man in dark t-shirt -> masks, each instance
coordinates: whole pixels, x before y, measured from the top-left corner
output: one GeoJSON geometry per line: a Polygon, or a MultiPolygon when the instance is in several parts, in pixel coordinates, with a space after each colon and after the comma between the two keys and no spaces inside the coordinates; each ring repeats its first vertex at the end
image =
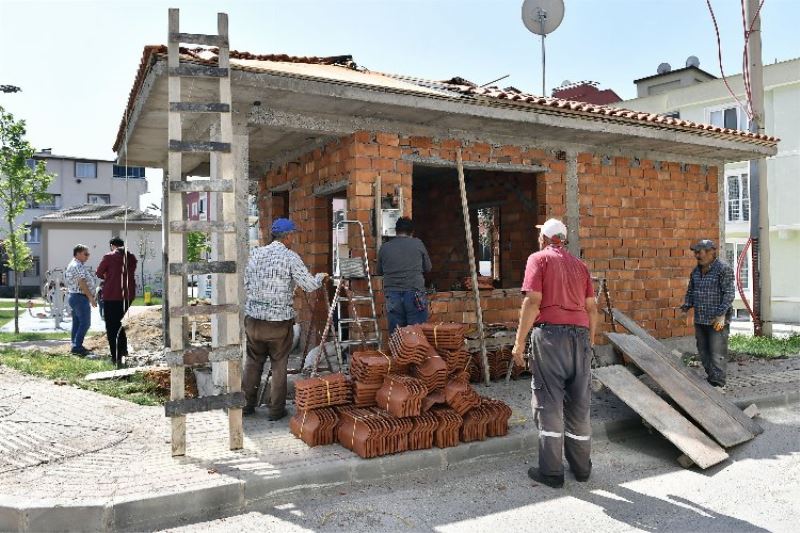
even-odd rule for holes
{"type": "Polygon", "coordinates": [[[423,273],[430,272],[432,265],[427,251],[421,240],[412,236],[414,227],[411,218],[401,217],[396,222],[396,237],[381,246],[378,256],[377,269],[378,275],[383,275],[383,287],[386,303],[389,336],[399,327],[427,322],[428,317],[428,307],[423,273]]]}

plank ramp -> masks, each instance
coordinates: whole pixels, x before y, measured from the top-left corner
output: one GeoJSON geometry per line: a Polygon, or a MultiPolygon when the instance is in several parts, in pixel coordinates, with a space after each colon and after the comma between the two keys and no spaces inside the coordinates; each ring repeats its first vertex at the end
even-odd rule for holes
{"type": "Polygon", "coordinates": [[[593,375],[612,391],[703,470],[717,464],[728,458],[728,454],[710,438],[685,418],[654,392],[635,377],[622,364],[593,369],[593,375]]]}
{"type": "Polygon", "coordinates": [[[708,396],[665,360],[664,356],[636,336],[616,333],[606,333],[609,340],[632,360],[638,367],[649,375],[661,389],[694,420],[710,434],[718,443],[727,448],[750,440],[756,436],[716,403],[709,400],[708,396]]]}
{"type": "Polygon", "coordinates": [[[612,309],[612,319],[618,323],[638,338],[654,351],[661,355],[664,361],[680,374],[690,384],[705,395],[709,401],[716,405],[732,418],[754,435],[762,434],[763,430],[760,425],[749,417],[718,390],[712,386],[703,378],[682,363],[679,357],[674,356],[667,347],[624,313],[616,309],[612,309]]]}

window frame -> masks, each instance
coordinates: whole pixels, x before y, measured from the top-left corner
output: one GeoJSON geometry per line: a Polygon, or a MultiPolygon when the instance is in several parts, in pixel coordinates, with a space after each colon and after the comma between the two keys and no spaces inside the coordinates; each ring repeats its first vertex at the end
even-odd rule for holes
{"type": "Polygon", "coordinates": [[[96,161],[74,161],[74,172],[75,178],[80,179],[97,179],[98,175],[98,166],[96,161]],[[79,174],[79,168],[85,168],[81,165],[87,166],[91,166],[93,169],[93,175],[83,175],[79,174]]]}
{"type": "Polygon", "coordinates": [[[748,223],[751,219],[750,179],[749,170],[727,171],[725,175],[724,191],[725,197],[725,217],[726,223],[748,223]],[[731,198],[731,191],[730,182],[732,178],[736,180],[738,189],[738,196],[735,200],[731,198]],[[734,201],[739,213],[734,219],[731,214],[734,201]]]}
{"type": "Polygon", "coordinates": [[[111,195],[102,193],[87,193],[87,204],[94,205],[111,205],[111,195]],[[106,199],[106,202],[92,202],[90,197],[101,197],[106,199]]]}
{"type": "Polygon", "coordinates": [[[28,226],[23,236],[24,242],[30,244],[41,244],[41,226],[28,226]],[[35,240],[31,240],[34,235],[38,238],[35,240]]]}
{"type": "Polygon", "coordinates": [[[32,262],[31,267],[27,270],[23,272],[23,277],[39,277],[41,274],[41,261],[40,256],[32,256],[32,262]]]}
{"type": "Polygon", "coordinates": [[[705,121],[707,124],[714,125],[711,118],[712,113],[721,112],[722,120],[722,124],[716,124],[716,126],[725,128],[725,111],[731,109],[735,109],[737,113],[737,128],[731,128],[741,131],[749,131],[749,119],[746,112],[737,103],[727,103],[719,105],[705,108],[705,121]]]}
{"type": "MultiPolygon", "coordinates": [[[[734,276],[737,268],[738,259],[746,245],[746,242],[734,241],[729,241],[724,244],[725,261],[729,263],[734,272],[734,276]],[[732,259],[730,252],[733,252],[732,259]]],[[[751,256],[748,254],[743,264],[744,270],[742,278],[741,276],[743,290],[749,292],[751,285],[751,256]]]]}

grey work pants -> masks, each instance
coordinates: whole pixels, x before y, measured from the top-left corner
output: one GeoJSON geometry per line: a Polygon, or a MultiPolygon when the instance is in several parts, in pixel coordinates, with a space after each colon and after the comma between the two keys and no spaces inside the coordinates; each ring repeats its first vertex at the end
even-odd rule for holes
{"type": "Polygon", "coordinates": [[[712,385],[723,386],[726,384],[726,374],[728,359],[728,343],[730,327],[727,323],[721,331],[714,330],[713,325],[695,324],[695,334],[697,349],[702,363],[707,375],[707,379],[712,385]]]}
{"type": "Polygon", "coordinates": [[[272,375],[270,383],[270,414],[278,416],[284,412],[285,408],[287,389],[287,370],[289,353],[292,345],[294,319],[282,321],[266,321],[253,318],[248,316],[245,320],[245,328],[247,340],[246,358],[244,370],[242,387],[248,407],[256,407],[258,390],[267,356],[270,360],[272,375]]]}
{"type": "Polygon", "coordinates": [[[534,353],[532,364],[532,409],[539,431],[539,469],[542,474],[552,476],[563,476],[563,457],[565,456],[573,472],[581,476],[590,474],[592,465],[590,460],[591,442],[590,408],[591,348],[588,329],[582,327],[565,325],[545,325],[536,327],[532,334],[534,353]]]}

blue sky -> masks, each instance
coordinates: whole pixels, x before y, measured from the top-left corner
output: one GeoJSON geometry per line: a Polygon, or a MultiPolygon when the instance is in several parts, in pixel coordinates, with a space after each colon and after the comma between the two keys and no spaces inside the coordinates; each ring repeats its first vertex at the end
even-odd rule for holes
{"type": "MultiPolygon", "coordinates": [[[[352,54],[357,63],[370,69],[442,80],[457,75],[481,84],[509,74],[501,83],[537,94],[541,92],[540,39],[527,31],[520,21],[521,0],[373,0],[147,1],[80,1],[0,0],[0,83],[21,86],[23,93],[0,94],[0,104],[28,123],[29,140],[38,148],[51,147],[57,154],[113,159],[111,148],[144,45],[166,42],[168,7],[181,7],[181,30],[193,33],[216,33],[216,11],[229,13],[231,48],[253,52],[316,55],[352,54]]],[[[675,68],[682,67],[689,54],[699,56],[702,68],[719,76],[715,35],[705,0],[567,0],[563,24],[547,38],[547,91],[565,81],[594,80],[626,99],[636,97],[632,80],[654,74],[658,63],[668,62],[675,68]]],[[[762,14],[764,63],[800,57],[800,0],[765,0],[762,14]]],[[[741,8],[738,0],[712,0],[723,42],[723,66],[727,75],[741,72],[742,35],[741,8]]]]}

